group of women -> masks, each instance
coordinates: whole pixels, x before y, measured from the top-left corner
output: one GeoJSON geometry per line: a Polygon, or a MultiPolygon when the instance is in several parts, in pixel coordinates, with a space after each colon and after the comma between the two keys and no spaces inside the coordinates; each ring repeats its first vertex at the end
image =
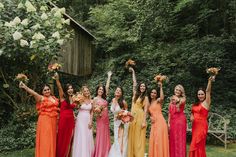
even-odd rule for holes
{"type": "MultiPolygon", "coordinates": [[[[123,97],[124,93],[122,87],[117,87],[115,91],[114,97],[111,102],[110,110],[114,115],[114,141],[112,147],[110,141],[110,135],[108,110],[108,103],[106,99],[109,92],[109,86],[112,73],[108,71],[108,78],[105,86],[99,85],[96,90],[96,97],[92,99],[89,88],[85,85],[80,89],[84,100],[80,102],[79,107],[73,101],[74,90],[72,84],[66,84],[64,90],[59,80],[59,75],[55,73],[55,78],[59,93],[59,100],[53,96],[49,85],[44,85],[42,89],[42,94],[39,94],[28,87],[22,82],[18,86],[34,96],[37,103],[36,107],[39,115],[37,124],[36,137],[36,143],[35,156],[38,157],[130,157],[144,157],[146,142],[146,131],[148,114],[150,116],[151,126],[148,155],[150,157],[186,157],[186,136],[187,122],[184,111],[186,98],[184,89],[182,85],[177,85],[174,90],[174,95],[170,98],[168,121],[167,124],[162,114],[162,107],[164,99],[164,94],[162,86],[162,82],[158,82],[159,91],[153,88],[148,95],[147,91],[147,87],[145,83],[137,83],[134,69],[131,66],[129,69],[132,74],[133,84],[133,93],[131,111],[134,118],[132,122],[124,123],[116,117],[121,110],[128,110],[128,105],[123,97]],[[102,107],[101,115],[96,118],[96,140],[94,145],[93,130],[94,106],[102,107]],[[74,109],[78,107],[78,115],[74,118],[74,109]]],[[[206,91],[202,89],[197,90],[197,102],[193,104],[191,117],[192,125],[192,139],[189,152],[189,157],[206,157],[205,145],[208,127],[207,118],[211,100],[211,84],[214,77],[209,77],[206,91]]]]}

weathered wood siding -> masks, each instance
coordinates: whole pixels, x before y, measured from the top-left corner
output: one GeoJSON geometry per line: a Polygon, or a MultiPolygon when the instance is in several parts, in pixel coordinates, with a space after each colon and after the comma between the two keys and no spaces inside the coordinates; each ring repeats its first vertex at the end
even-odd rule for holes
{"type": "Polygon", "coordinates": [[[60,62],[62,63],[63,67],[62,66],[62,71],[66,73],[80,76],[84,76],[88,75],[92,73],[92,67],[93,63],[94,51],[93,38],[84,31],[74,24],[72,22],[71,27],[74,31],[73,39],[62,47],[60,62]]]}

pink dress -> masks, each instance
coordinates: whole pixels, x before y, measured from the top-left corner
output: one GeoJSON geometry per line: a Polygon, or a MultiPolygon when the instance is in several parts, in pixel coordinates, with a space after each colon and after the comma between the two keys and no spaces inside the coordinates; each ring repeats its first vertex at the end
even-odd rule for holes
{"type": "Polygon", "coordinates": [[[187,123],[186,118],[184,113],[185,103],[185,102],[181,104],[180,107],[179,111],[178,111],[175,103],[170,103],[169,107],[170,121],[170,131],[169,135],[170,149],[170,157],[186,157],[186,135],[187,123]]]}
{"type": "Polygon", "coordinates": [[[105,107],[102,112],[102,113],[101,117],[97,118],[96,125],[96,141],[95,148],[94,157],[108,157],[109,152],[111,145],[110,140],[109,123],[108,107],[108,103],[106,100],[98,98],[95,98],[97,102],[96,106],[97,105],[100,105],[105,107]]]}

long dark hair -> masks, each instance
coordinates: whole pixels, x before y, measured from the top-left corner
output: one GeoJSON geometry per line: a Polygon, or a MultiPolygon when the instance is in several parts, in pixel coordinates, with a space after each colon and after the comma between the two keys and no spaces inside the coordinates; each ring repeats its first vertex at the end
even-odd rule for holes
{"type": "Polygon", "coordinates": [[[121,109],[124,109],[124,98],[123,94],[124,96],[123,88],[119,86],[115,89],[120,88],[121,92],[122,93],[120,98],[118,99],[118,103],[121,109]]]}
{"type": "MultiPolygon", "coordinates": [[[[196,95],[195,98],[195,103],[192,105],[199,105],[200,103],[199,98],[198,100],[198,95],[196,95]]],[[[198,94],[198,91],[203,91],[206,96],[206,90],[204,88],[200,87],[197,91],[198,94]]]]}
{"type": "Polygon", "coordinates": [[[158,100],[158,94],[161,94],[159,93],[158,93],[158,89],[156,88],[152,88],[148,93],[148,98],[150,103],[151,101],[151,94],[152,90],[156,90],[157,94],[156,100],[157,98],[158,100]]]}
{"type": "Polygon", "coordinates": [[[104,85],[99,85],[96,89],[96,97],[98,94],[98,90],[101,86],[103,89],[103,93],[101,97],[106,100],[106,90],[104,85]]]}
{"type": "MultiPolygon", "coordinates": [[[[68,90],[71,85],[72,89],[73,89],[73,88],[72,84],[68,83],[64,86],[64,89],[63,87],[65,101],[69,104],[70,104],[69,96],[70,96],[67,91],[68,91],[68,90]]],[[[73,92],[74,92],[74,91],[73,90],[73,92]]]]}
{"type": "Polygon", "coordinates": [[[134,97],[134,102],[135,104],[137,100],[140,96],[141,100],[141,103],[144,101],[145,97],[147,94],[147,87],[145,83],[143,82],[141,82],[138,86],[136,92],[136,93],[134,97]],[[142,93],[141,94],[140,87],[143,83],[145,86],[145,91],[142,93]]]}
{"type": "MultiPolygon", "coordinates": [[[[45,87],[49,87],[50,91],[51,90],[51,86],[48,84],[43,84],[41,87],[40,93],[41,92],[42,94],[45,87]]],[[[51,94],[52,96],[52,91],[51,94]]]]}

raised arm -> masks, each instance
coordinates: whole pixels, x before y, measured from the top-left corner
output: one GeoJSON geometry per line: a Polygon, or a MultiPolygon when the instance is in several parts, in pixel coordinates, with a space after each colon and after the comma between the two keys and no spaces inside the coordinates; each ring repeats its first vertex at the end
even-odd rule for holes
{"type": "Polygon", "coordinates": [[[136,89],[137,83],[135,72],[133,68],[131,67],[130,66],[129,71],[132,72],[133,88],[133,97],[134,97],[136,93],[136,89]]]}
{"type": "Polygon", "coordinates": [[[110,70],[107,74],[108,76],[105,88],[106,88],[106,94],[108,97],[109,91],[110,82],[112,73],[110,70]]]}
{"type": "Polygon", "coordinates": [[[211,100],[211,93],[212,81],[214,78],[213,77],[215,76],[210,76],[212,77],[209,77],[207,86],[206,91],[206,98],[204,102],[203,101],[204,108],[205,106],[208,110],[210,108],[211,100]]]}
{"type": "Polygon", "coordinates": [[[144,117],[142,125],[142,128],[145,128],[146,127],[146,123],[147,113],[149,105],[149,101],[147,97],[145,97],[143,104],[144,102],[144,117]]]}
{"type": "Polygon", "coordinates": [[[160,88],[160,97],[159,101],[161,104],[161,106],[164,100],[164,94],[162,86],[162,82],[159,82],[158,84],[160,88]]]}
{"type": "Polygon", "coordinates": [[[21,81],[19,84],[19,87],[27,91],[30,95],[34,96],[34,97],[36,101],[36,102],[40,102],[42,100],[43,96],[39,94],[27,86],[21,81]]]}
{"type": "Polygon", "coordinates": [[[59,74],[57,73],[55,73],[54,77],[56,81],[56,84],[58,89],[60,100],[61,101],[65,100],[64,99],[64,94],[62,86],[59,79],[59,74]]]}

